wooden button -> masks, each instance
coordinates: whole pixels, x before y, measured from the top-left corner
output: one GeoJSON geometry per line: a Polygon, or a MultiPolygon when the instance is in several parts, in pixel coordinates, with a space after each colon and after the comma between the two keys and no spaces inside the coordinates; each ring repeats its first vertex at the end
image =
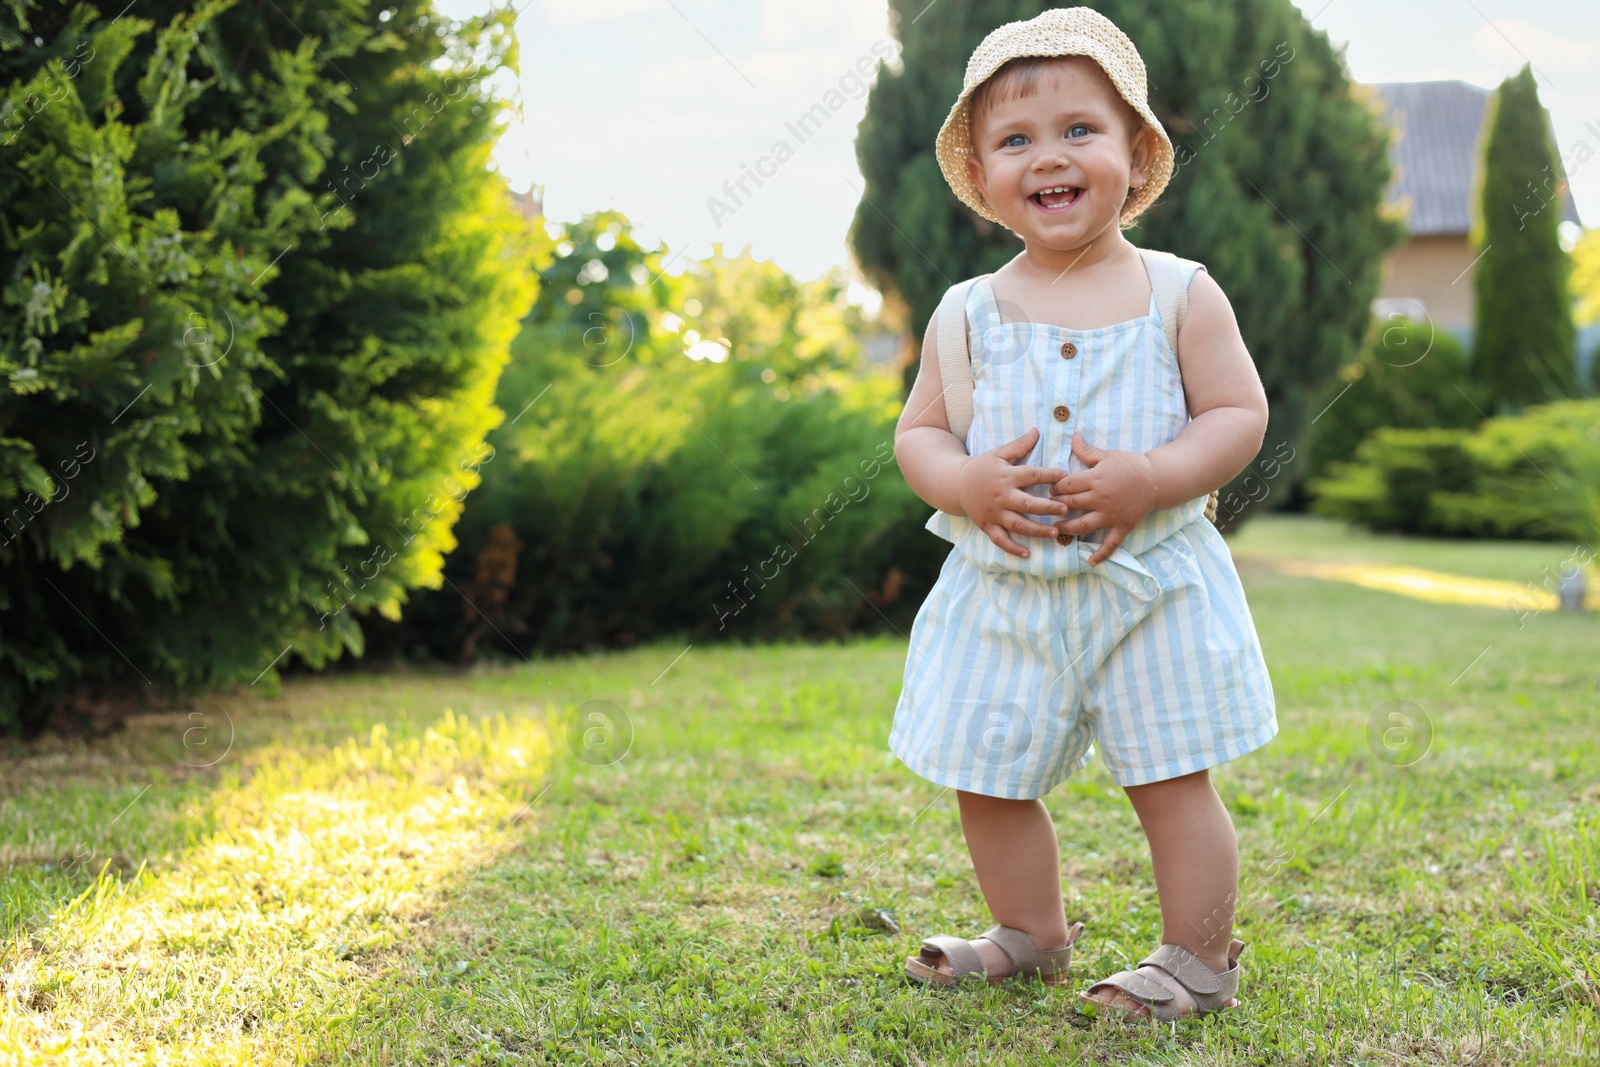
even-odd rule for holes
{"type": "Polygon", "coordinates": [[[1057,405],[1053,410],[1054,417],[1059,421],[1066,421],[1070,414],[1069,408],[1064,405],[1057,405]]]}
{"type": "Polygon", "coordinates": [[[1070,359],[1074,357],[1077,353],[1077,347],[1074,342],[1068,341],[1062,344],[1060,349],[1062,357],[1070,359]]]}
{"type": "Polygon", "coordinates": [[[1057,540],[1059,544],[1064,545],[1070,544],[1074,540],[1074,535],[1070,533],[1063,532],[1058,533],[1057,540]]]}

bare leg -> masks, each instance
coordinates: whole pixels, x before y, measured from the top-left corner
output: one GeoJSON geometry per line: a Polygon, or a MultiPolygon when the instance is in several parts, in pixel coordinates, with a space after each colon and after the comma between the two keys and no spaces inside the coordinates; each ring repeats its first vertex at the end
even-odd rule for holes
{"type": "MultiPolygon", "coordinates": [[[[1162,915],[1162,941],[1182,946],[1219,974],[1226,969],[1238,884],[1237,840],[1231,819],[1205,769],[1188,775],[1126,789],[1148,839],[1162,915]]],[[[1179,1011],[1192,1011],[1195,1006],[1192,996],[1164,971],[1150,965],[1139,971],[1173,988],[1179,1011]]],[[[1104,986],[1092,995],[1095,1000],[1123,1005],[1139,1016],[1149,1015],[1148,1009],[1116,989],[1104,986]]]]}
{"type": "MultiPolygon", "coordinates": [[[[1005,799],[957,790],[963,830],[981,889],[995,922],[1027,932],[1042,951],[1064,947],[1067,937],[1057,836],[1052,820],[1042,801],[1005,799]]],[[[1010,958],[993,942],[977,941],[977,952],[990,976],[1010,975],[1013,969],[1010,958]]],[[[938,969],[947,974],[952,973],[948,960],[941,959],[938,969]]]]}

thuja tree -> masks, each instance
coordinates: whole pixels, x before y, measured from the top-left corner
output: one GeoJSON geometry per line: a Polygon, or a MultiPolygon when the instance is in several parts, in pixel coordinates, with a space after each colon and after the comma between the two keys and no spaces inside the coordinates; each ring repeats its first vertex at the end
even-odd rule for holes
{"type": "MultiPolygon", "coordinates": [[[[1401,237],[1400,225],[1381,208],[1389,175],[1387,130],[1361,88],[1350,83],[1339,54],[1288,0],[1243,0],[1187,5],[1143,0],[1106,0],[1092,4],[1119,25],[1137,45],[1149,71],[1151,105],[1174,143],[1177,171],[1159,202],[1127,233],[1132,242],[1201,261],[1229,295],[1267,392],[1272,412],[1262,454],[1279,480],[1262,493],[1263,472],[1252,465],[1222,492],[1236,523],[1255,501],[1287,498],[1287,486],[1304,475],[1294,460],[1324,385],[1363,341],[1384,255],[1401,237]]],[[[890,16],[902,49],[900,71],[881,68],[858,133],[857,156],[866,184],[852,227],[851,244],[869,276],[891,297],[903,301],[920,336],[945,290],[956,281],[998,269],[1023,247],[1017,236],[969,211],[948,189],[934,155],[934,137],[961,88],[967,58],[985,35],[1003,22],[1031,18],[1049,5],[1033,0],[946,0],[924,14],[925,0],[890,0],[890,16]]]]}
{"type": "Polygon", "coordinates": [[[59,5],[5,0],[0,8],[0,565],[0,728],[31,731],[56,707],[82,707],[92,698],[254,680],[297,660],[314,666],[362,646],[357,611],[398,612],[409,588],[437,583],[464,492],[474,484],[484,436],[498,418],[491,397],[517,322],[533,301],[525,233],[488,161],[503,109],[488,80],[516,60],[507,14],[451,24],[424,3],[284,0],[253,6],[226,0],[59,5]]]}
{"type": "Polygon", "coordinates": [[[1530,66],[1504,81],[1488,106],[1471,241],[1480,254],[1473,280],[1476,299],[1472,375],[1494,398],[1497,411],[1515,410],[1524,405],[1581,395],[1576,374],[1575,335],[1568,284],[1571,260],[1559,244],[1558,230],[1564,179],[1530,66]]]}

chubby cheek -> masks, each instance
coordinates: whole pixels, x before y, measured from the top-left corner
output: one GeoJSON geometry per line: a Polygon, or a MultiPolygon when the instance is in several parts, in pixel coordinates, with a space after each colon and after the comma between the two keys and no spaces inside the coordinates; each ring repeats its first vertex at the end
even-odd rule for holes
{"type": "Polygon", "coordinates": [[[1020,200],[1023,195],[1023,187],[1026,181],[1027,168],[1013,165],[990,169],[990,190],[997,195],[1012,200],[1020,200]]]}
{"type": "Polygon", "coordinates": [[[1129,184],[1131,168],[1128,160],[1107,154],[1096,158],[1089,164],[1091,177],[1098,182],[1114,186],[1125,187],[1129,184]]]}

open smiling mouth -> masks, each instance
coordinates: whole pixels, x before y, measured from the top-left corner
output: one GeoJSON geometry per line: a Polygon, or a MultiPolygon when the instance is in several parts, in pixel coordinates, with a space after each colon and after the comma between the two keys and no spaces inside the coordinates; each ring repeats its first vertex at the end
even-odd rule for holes
{"type": "Polygon", "coordinates": [[[1083,190],[1079,187],[1059,186],[1048,189],[1042,190],[1030,195],[1029,199],[1045,210],[1052,211],[1062,210],[1074,204],[1081,196],[1083,190]]]}

